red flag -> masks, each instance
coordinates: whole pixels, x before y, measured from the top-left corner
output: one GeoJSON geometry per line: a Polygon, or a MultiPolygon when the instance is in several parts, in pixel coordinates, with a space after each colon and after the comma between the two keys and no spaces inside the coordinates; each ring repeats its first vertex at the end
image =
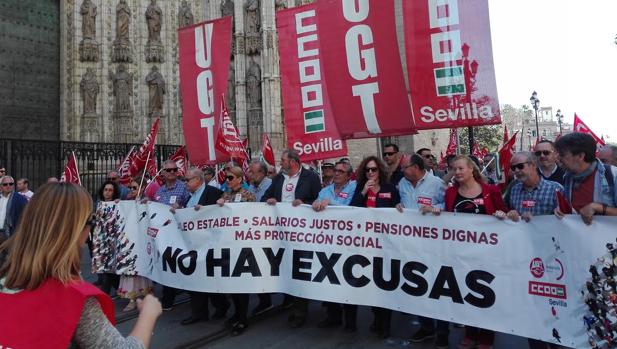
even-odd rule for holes
{"type": "Polygon", "coordinates": [[[506,179],[506,183],[509,177],[510,165],[510,161],[513,156],[514,152],[514,147],[518,130],[508,141],[504,143],[499,151],[499,165],[503,172],[506,179]]]}
{"type": "Polygon", "coordinates": [[[188,163],[185,148],[184,146],[180,146],[174,154],[170,156],[169,160],[173,160],[175,162],[178,169],[177,175],[180,176],[185,176],[188,168],[188,163]]]}
{"type": "Polygon", "coordinates": [[[572,214],[572,207],[568,201],[565,197],[560,191],[556,191],[556,194],[559,208],[562,213],[567,214],[572,214]]]}
{"type": "Polygon", "coordinates": [[[457,153],[458,141],[457,129],[456,128],[452,128],[451,130],[450,128],[450,137],[448,147],[447,145],[446,155],[454,155],[457,153]]]}
{"type": "Polygon", "coordinates": [[[483,154],[479,147],[479,144],[475,140],[473,147],[472,156],[473,154],[476,158],[481,159],[483,158],[483,154]]]}
{"type": "Polygon", "coordinates": [[[507,127],[507,125],[504,125],[504,131],[503,140],[503,144],[506,144],[509,139],[507,127]]]}
{"type": "Polygon", "coordinates": [[[244,149],[248,149],[248,143],[249,141],[247,136],[242,142],[242,147],[243,145],[244,149]]]}
{"type": "Polygon", "coordinates": [[[63,173],[61,176],[60,182],[74,183],[75,184],[81,185],[81,181],[79,175],[77,164],[74,152],[71,152],[69,157],[68,162],[64,169],[63,173]]]}
{"type": "Polygon", "coordinates": [[[600,145],[601,146],[605,146],[605,142],[592,131],[590,129],[577,115],[576,112],[574,116],[573,132],[577,132],[590,134],[596,141],[596,143],[600,145]]]}
{"type": "Polygon", "coordinates": [[[129,151],[123,162],[120,165],[117,171],[118,172],[120,177],[119,179],[120,183],[124,184],[124,185],[128,184],[132,177],[132,175],[130,171],[131,169],[133,158],[135,154],[135,146],[133,146],[129,151]]]}
{"type": "Polygon", "coordinates": [[[222,185],[224,182],[225,184],[226,177],[225,179],[226,175],[224,168],[224,167],[220,169],[217,174],[217,179],[218,183],[222,185]]]}
{"type": "Polygon", "coordinates": [[[445,157],[443,151],[440,151],[440,160],[438,166],[439,169],[441,170],[445,170],[446,168],[446,164],[445,157]]]}
{"type": "Polygon", "coordinates": [[[269,138],[267,134],[263,132],[262,137],[262,156],[265,162],[272,166],[275,166],[275,157],[271,143],[269,138]]]}
{"type": "Polygon", "coordinates": [[[156,138],[158,133],[160,118],[157,118],[153,124],[152,124],[150,132],[138,150],[132,157],[130,172],[131,176],[135,176],[145,168],[148,173],[154,178],[158,172],[155,160],[154,146],[156,142],[156,138]]]}
{"type": "Polygon", "coordinates": [[[248,158],[248,155],[238,135],[238,133],[230,118],[224,102],[224,98],[222,96],[221,105],[221,109],[222,111],[220,119],[220,125],[217,136],[217,140],[215,145],[216,149],[234,159],[239,160],[243,160],[248,158]]]}

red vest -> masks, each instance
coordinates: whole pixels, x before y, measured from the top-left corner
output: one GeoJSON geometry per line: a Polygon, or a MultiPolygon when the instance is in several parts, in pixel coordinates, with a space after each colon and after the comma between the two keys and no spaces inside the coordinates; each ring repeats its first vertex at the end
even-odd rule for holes
{"type": "Polygon", "coordinates": [[[38,289],[31,291],[24,290],[15,294],[0,294],[0,348],[6,349],[53,348],[60,348],[64,349],[68,347],[75,331],[85,302],[88,297],[96,297],[103,311],[111,323],[115,325],[114,307],[110,298],[97,288],[83,281],[78,281],[68,285],[64,285],[56,279],[48,279],[38,289]]]}

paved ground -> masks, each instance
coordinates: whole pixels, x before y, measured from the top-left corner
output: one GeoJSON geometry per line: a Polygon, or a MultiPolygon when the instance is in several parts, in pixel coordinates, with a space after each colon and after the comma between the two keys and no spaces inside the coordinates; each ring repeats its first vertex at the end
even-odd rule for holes
{"type": "MultiPolygon", "coordinates": [[[[181,294],[176,299],[179,304],[172,311],[164,312],[155,328],[151,348],[158,349],[176,348],[180,349],[199,348],[208,348],[221,349],[225,348],[244,349],[266,348],[271,349],[298,347],[321,349],[408,348],[427,349],[432,348],[431,343],[411,344],[406,340],[417,328],[415,317],[395,312],[392,319],[392,337],[386,340],[378,339],[367,330],[373,317],[368,307],[360,307],[358,315],[358,332],[349,335],[340,329],[320,329],[316,325],[323,317],[325,313],[318,301],[311,302],[309,317],[306,325],[299,329],[290,329],[287,325],[288,310],[277,308],[251,321],[249,327],[243,335],[236,337],[231,337],[222,320],[203,322],[187,326],[180,325],[180,321],[190,314],[187,294],[181,294]]],[[[116,300],[117,329],[126,336],[134,325],[137,312],[123,313],[122,309],[126,304],[127,300],[116,300]]],[[[505,334],[496,334],[495,349],[528,349],[526,339],[505,334]]],[[[88,252],[84,250],[82,265],[82,272],[85,279],[92,282],[97,278],[89,273],[90,267],[88,252]]],[[[450,348],[454,349],[461,338],[463,329],[451,326],[450,348]]],[[[250,310],[256,305],[257,297],[251,296],[250,310]]],[[[279,304],[283,297],[279,296],[274,298],[275,304],[279,304]]],[[[156,287],[156,293],[160,295],[160,287],[156,287]]]]}

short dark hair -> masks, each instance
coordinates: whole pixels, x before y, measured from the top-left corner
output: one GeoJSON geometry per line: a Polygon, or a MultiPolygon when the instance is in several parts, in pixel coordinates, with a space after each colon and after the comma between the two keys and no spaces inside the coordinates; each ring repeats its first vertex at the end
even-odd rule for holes
{"type": "Polygon", "coordinates": [[[537,144],[547,143],[551,145],[551,146],[553,150],[557,149],[555,147],[555,143],[552,141],[545,139],[541,139],[543,140],[540,140],[537,144]]]}
{"type": "Polygon", "coordinates": [[[20,178],[16,181],[22,181],[25,183],[23,184],[29,185],[29,180],[26,178],[20,178]]]}
{"type": "Polygon", "coordinates": [[[384,149],[388,147],[392,147],[395,151],[395,152],[399,152],[399,148],[396,144],[390,143],[384,145],[384,149]]]}
{"type": "Polygon", "coordinates": [[[258,160],[254,160],[249,164],[253,165],[254,164],[259,165],[259,168],[261,172],[265,175],[269,174],[268,173],[268,167],[266,163],[262,161],[258,160]]]}
{"type": "Polygon", "coordinates": [[[569,152],[573,155],[584,154],[584,161],[591,164],[595,159],[595,154],[597,146],[595,139],[590,135],[585,133],[575,132],[560,137],[555,143],[555,147],[558,153],[561,155],[565,152],[569,152]]]}
{"type": "Polygon", "coordinates": [[[286,155],[289,160],[292,160],[296,162],[297,164],[301,165],[301,162],[299,154],[296,150],[292,149],[286,149],[284,150],[283,150],[282,154],[286,155]]]}
{"type": "Polygon", "coordinates": [[[432,152],[432,150],[428,148],[422,148],[418,150],[417,149],[416,154],[421,155],[422,152],[427,151],[432,152]]]}
{"type": "Polygon", "coordinates": [[[214,176],[215,174],[215,169],[211,167],[207,166],[209,167],[204,167],[203,170],[204,175],[214,176]]]}
{"type": "Polygon", "coordinates": [[[410,166],[413,165],[417,166],[420,170],[425,170],[425,167],[423,158],[418,154],[412,154],[409,160],[410,162],[410,166]]]}
{"type": "Polygon", "coordinates": [[[446,164],[448,164],[455,158],[456,158],[457,155],[453,154],[450,154],[445,156],[445,160],[446,164]]]}

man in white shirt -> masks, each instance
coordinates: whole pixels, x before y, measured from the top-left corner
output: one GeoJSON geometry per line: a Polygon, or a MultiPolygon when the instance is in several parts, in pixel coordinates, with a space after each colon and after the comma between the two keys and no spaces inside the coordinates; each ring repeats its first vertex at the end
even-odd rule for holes
{"type": "Polygon", "coordinates": [[[21,178],[17,180],[16,185],[17,192],[24,196],[25,197],[29,200],[30,200],[33,194],[33,192],[29,190],[29,180],[26,178],[21,178]]]}

